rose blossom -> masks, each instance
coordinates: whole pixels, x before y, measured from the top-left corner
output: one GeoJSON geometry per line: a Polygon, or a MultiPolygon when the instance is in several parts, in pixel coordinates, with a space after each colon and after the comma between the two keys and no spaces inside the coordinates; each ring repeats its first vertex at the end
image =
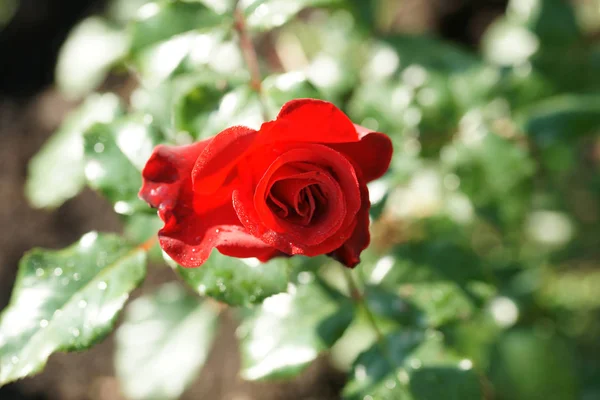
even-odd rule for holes
{"type": "Polygon", "coordinates": [[[360,253],[369,245],[369,196],[366,184],[384,174],[388,168],[392,154],[392,144],[387,136],[353,124],[348,117],[331,103],[313,99],[298,99],[286,103],[275,120],[264,123],[258,131],[242,126],[231,127],[211,138],[186,146],[157,146],[143,170],[143,185],[139,196],[156,209],[165,226],[159,232],[160,245],[169,256],[184,267],[197,267],[204,263],[215,246],[222,254],[235,257],[256,257],[263,261],[279,255],[296,255],[315,256],[327,253],[349,267],[358,265],[360,253]]]}

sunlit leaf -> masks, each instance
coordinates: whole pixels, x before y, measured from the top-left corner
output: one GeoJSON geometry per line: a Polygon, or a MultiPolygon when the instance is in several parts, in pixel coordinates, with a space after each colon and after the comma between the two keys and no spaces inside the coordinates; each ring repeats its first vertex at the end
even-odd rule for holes
{"type": "Polygon", "coordinates": [[[460,142],[455,142],[453,147],[448,149],[447,154],[452,154],[452,167],[460,181],[460,188],[488,219],[496,223],[514,227],[523,221],[530,200],[532,183],[531,179],[535,172],[535,165],[526,147],[518,144],[518,138],[508,139],[495,132],[491,132],[475,121],[478,116],[474,113],[471,127],[465,122],[465,129],[460,142]]]}
{"type": "Polygon", "coordinates": [[[37,155],[33,157],[29,165],[28,176],[25,189],[27,198],[33,206],[41,208],[46,207],[55,207],[78,194],[85,184],[84,167],[84,151],[82,133],[95,123],[109,123],[122,113],[122,107],[118,98],[111,94],[90,96],[80,108],[67,117],[55,135],[48,141],[37,155]]]}
{"type": "Polygon", "coordinates": [[[134,19],[139,9],[144,5],[148,3],[152,2],[152,0],[113,0],[109,2],[108,15],[111,19],[123,24],[127,23],[134,19]]]}
{"type": "Polygon", "coordinates": [[[349,300],[318,282],[295,286],[287,293],[282,293],[266,299],[253,315],[244,320],[240,328],[240,336],[242,351],[242,376],[249,380],[290,377],[298,374],[312,362],[323,351],[331,347],[342,335],[353,319],[353,306],[349,300]]]}
{"type": "Polygon", "coordinates": [[[445,349],[438,335],[428,337],[419,331],[405,330],[392,333],[386,336],[383,341],[374,345],[368,350],[361,354],[355,362],[347,385],[344,389],[344,398],[351,400],[369,398],[380,400],[408,399],[413,400],[436,400],[441,398],[453,400],[481,400],[482,394],[478,376],[471,370],[472,364],[470,360],[461,361],[445,349]]]}
{"type": "Polygon", "coordinates": [[[194,30],[209,30],[227,23],[227,18],[217,13],[203,4],[198,2],[191,2],[175,1],[173,2],[154,2],[143,5],[137,12],[137,18],[131,28],[131,52],[136,53],[152,45],[157,44],[179,34],[194,30]]]}
{"type": "Polygon", "coordinates": [[[201,133],[201,137],[208,137],[216,134],[228,127],[238,125],[248,126],[257,130],[264,120],[258,94],[247,86],[239,86],[226,94],[225,94],[219,103],[217,110],[209,115],[204,128],[201,133]]]}
{"type": "Polygon", "coordinates": [[[573,5],[562,0],[511,0],[508,5],[507,14],[509,19],[527,28],[536,34],[545,45],[550,46],[566,46],[581,38],[581,31],[577,22],[573,5]]]}
{"type": "Polygon", "coordinates": [[[127,308],[124,322],[117,331],[116,371],[124,392],[129,399],[177,399],[198,374],[208,355],[216,331],[217,314],[210,304],[203,302],[196,296],[192,296],[175,283],[169,283],[162,286],[154,293],[135,300],[127,308]]]}
{"type": "Polygon", "coordinates": [[[56,71],[56,83],[61,92],[70,97],[79,97],[86,94],[102,83],[111,66],[125,55],[128,49],[128,42],[125,33],[111,26],[103,19],[96,17],[90,17],[77,25],[70,34],[60,51],[56,71]]]}
{"type": "Polygon", "coordinates": [[[146,123],[140,118],[133,117],[110,124],[97,124],[91,127],[84,135],[86,164],[85,173],[87,180],[91,187],[99,191],[115,204],[115,211],[121,214],[131,214],[136,210],[148,208],[137,196],[142,183],[141,171],[156,144],[161,140],[161,136],[152,125],[146,123]]]}
{"type": "Polygon", "coordinates": [[[320,7],[340,3],[342,0],[246,0],[243,3],[248,26],[253,30],[262,31],[266,31],[281,26],[291,19],[301,10],[308,7],[320,7]]]}
{"type": "Polygon", "coordinates": [[[311,22],[298,19],[288,25],[275,46],[278,55],[286,69],[290,71],[304,70],[309,81],[322,92],[322,98],[332,101],[337,102],[355,87],[359,79],[361,69],[367,61],[373,59],[372,45],[365,36],[363,31],[356,28],[356,24],[347,11],[339,10],[328,14],[320,14],[319,20],[311,22]]]}
{"type": "Polygon", "coordinates": [[[209,259],[199,268],[186,269],[178,266],[177,271],[189,285],[202,295],[211,296],[218,300],[234,306],[258,304],[268,297],[286,290],[289,278],[289,269],[284,259],[277,258],[267,263],[261,263],[256,259],[238,259],[222,255],[214,250],[209,259]]]}
{"type": "Polygon", "coordinates": [[[367,282],[383,287],[376,290],[368,286],[367,294],[375,290],[367,300],[378,314],[406,323],[417,320],[430,326],[439,326],[449,322],[469,318],[476,309],[480,301],[479,296],[471,290],[471,285],[475,282],[485,281],[479,259],[468,249],[448,242],[431,240],[431,242],[416,242],[397,247],[393,253],[385,256],[376,261],[363,266],[364,270],[368,275],[367,282]],[[382,298],[389,298],[390,304],[382,304],[382,298]]]}
{"type": "Polygon", "coordinates": [[[530,59],[539,49],[540,44],[537,36],[525,27],[519,24],[505,20],[498,20],[487,30],[483,40],[483,51],[488,60],[496,64],[505,66],[522,64],[530,59]]]}
{"type": "Polygon", "coordinates": [[[344,398],[351,399],[363,399],[366,395],[377,399],[388,400],[406,397],[408,392],[402,384],[406,382],[406,378],[402,377],[401,371],[406,372],[403,367],[406,359],[423,341],[425,337],[422,333],[410,330],[386,335],[383,341],[376,343],[357,358],[352,368],[349,381],[344,390],[344,398]]]}
{"type": "Polygon", "coordinates": [[[83,350],[103,339],[112,330],[115,319],[132,291],[139,285],[146,273],[146,255],[143,249],[130,247],[120,237],[89,232],[79,242],[61,251],[36,249],[27,253],[20,262],[18,275],[9,306],[3,311],[0,322],[0,385],[39,372],[53,352],[83,350]]]}
{"type": "Polygon", "coordinates": [[[314,85],[309,82],[305,74],[298,72],[289,72],[284,74],[268,76],[263,82],[262,87],[265,99],[267,101],[272,117],[275,117],[281,108],[285,103],[294,99],[303,98],[321,98],[320,93],[314,85]]]}

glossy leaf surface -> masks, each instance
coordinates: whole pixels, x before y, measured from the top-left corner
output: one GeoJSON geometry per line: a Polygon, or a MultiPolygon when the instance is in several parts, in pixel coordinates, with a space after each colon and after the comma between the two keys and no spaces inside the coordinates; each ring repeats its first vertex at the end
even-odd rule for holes
{"type": "Polygon", "coordinates": [[[112,329],[116,318],[130,294],[142,281],[146,272],[146,254],[142,248],[135,248],[125,244],[122,238],[112,235],[90,232],[82,237],[79,242],[63,250],[49,250],[35,249],[26,254],[20,263],[17,279],[9,306],[3,311],[0,322],[0,385],[39,372],[44,366],[48,358],[53,352],[83,350],[103,339],[112,329]]]}

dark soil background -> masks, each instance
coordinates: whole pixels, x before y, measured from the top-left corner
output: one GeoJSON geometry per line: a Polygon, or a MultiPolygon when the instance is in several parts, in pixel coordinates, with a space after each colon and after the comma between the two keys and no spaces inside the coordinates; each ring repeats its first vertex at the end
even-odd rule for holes
{"type": "MultiPolygon", "coordinates": [[[[35,210],[29,207],[23,194],[27,162],[54,131],[64,116],[74,105],[62,98],[52,87],[54,68],[58,50],[72,26],[86,16],[101,12],[106,0],[22,0],[15,18],[0,33],[0,310],[8,303],[17,270],[18,261],[24,252],[34,246],[61,248],[73,242],[88,230],[119,231],[120,225],[110,206],[92,192],[88,191],[54,211],[35,210]]],[[[239,358],[235,338],[235,323],[227,315],[216,344],[199,379],[186,393],[184,399],[235,400],[318,400],[338,399],[345,380],[344,374],[331,368],[326,359],[321,359],[296,380],[283,383],[245,383],[238,378],[239,358]]],[[[106,400],[121,399],[112,366],[113,338],[109,338],[85,353],[52,355],[45,371],[40,375],[0,388],[0,400],[38,399],[57,400],[106,400]]],[[[403,0],[403,11],[395,22],[399,29],[413,32],[432,31],[442,37],[475,48],[481,34],[489,23],[506,8],[506,0],[403,0]]],[[[170,278],[170,271],[156,268],[151,270],[139,294],[170,278]]]]}

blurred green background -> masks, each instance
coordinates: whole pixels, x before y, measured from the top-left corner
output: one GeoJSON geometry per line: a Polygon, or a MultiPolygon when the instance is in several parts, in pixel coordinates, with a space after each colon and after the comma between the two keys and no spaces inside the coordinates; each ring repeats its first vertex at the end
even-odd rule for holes
{"type": "MultiPolygon", "coordinates": [[[[241,362],[246,378],[253,379],[252,359],[243,358],[252,335],[241,325],[242,361],[235,347],[235,315],[226,317],[225,333],[211,353],[199,380],[186,392],[185,398],[246,399],[378,399],[600,400],[600,0],[444,1],[440,0],[243,1],[249,28],[255,38],[263,72],[265,97],[272,112],[293,97],[320,97],[337,103],[356,123],[389,134],[396,150],[389,174],[369,186],[373,205],[372,242],[355,274],[389,347],[379,349],[366,315],[360,311],[329,352],[294,383],[243,384],[236,376],[241,362]]],[[[0,192],[7,207],[0,220],[16,233],[2,237],[0,304],[7,302],[20,254],[34,244],[61,248],[85,231],[82,226],[119,230],[123,224],[131,237],[147,234],[153,221],[108,217],[112,207],[85,191],[85,202],[68,201],[55,214],[29,210],[20,194],[24,189],[35,207],[56,207],[81,191],[85,174],[67,165],[59,179],[48,181],[42,173],[48,162],[61,166],[65,153],[44,152],[31,166],[29,184],[24,187],[26,163],[71,108],[94,90],[115,92],[136,124],[147,114],[163,139],[178,144],[215,134],[227,125],[261,123],[258,99],[243,83],[249,79],[238,47],[220,20],[202,20],[209,29],[201,30],[192,12],[196,1],[183,2],[187,10],[166,2],[154,8],[144,0],[119,0],[87,7],[64,3],[71,20],[60,20],[48,9],[40,27],[57,18],[54,30],[39,28],[25,35],[51,2],[0,0],[0,154],[4,172],[0,172],[0,192]],[[144,10],[147,23],[129,23],[144,10]],[[55,88],[41,90],[54,79],[55,88]]],[[[0,398],[109,399],[120,397],[110,358],[86,370],[84,357],[68,355],[53,362],[66,370],[50,369],[41,376],[0,389],[0,398]],[[71,361],[82,369],[75,380],[67,377],[71,361]]],[[[339,268],[321,259],[297,262],[293,280],[300,285],[320,279],[329,287],[345,291],[339,268]]],[[[288,323],[311,327],[320,321],[304,320],[327,302],[308,289],[288,323]]],[[[86,129],[91,114],[109,102],[92,97],[60,132],[86,129]]],[[[125,214],[139,206],[135,200],[137,182],[134,178],[128,199],[106,192],[106,182],[90,182],[125,214]]],[[[144,296],[168,277],[157,267],[141,292],[144,296]]],[[[245,304],[248,293],[211,293],[217,300],[245,304]]],[[[226,11],[226,1],[202,1],[218,13],[226,11]]],[[[266,374],[296,376],[304,366],[288,371],[270,371],[266,374]]],[[[112,338],[96,356],[114,351],[112,338]]],[[[182,275],[192,286],[203,277],[182,275]]],[[[166,307],[158,294],[156,308],[166,307]]],[[[283,332],[282,343],[295,333],[283,332]]]]}

